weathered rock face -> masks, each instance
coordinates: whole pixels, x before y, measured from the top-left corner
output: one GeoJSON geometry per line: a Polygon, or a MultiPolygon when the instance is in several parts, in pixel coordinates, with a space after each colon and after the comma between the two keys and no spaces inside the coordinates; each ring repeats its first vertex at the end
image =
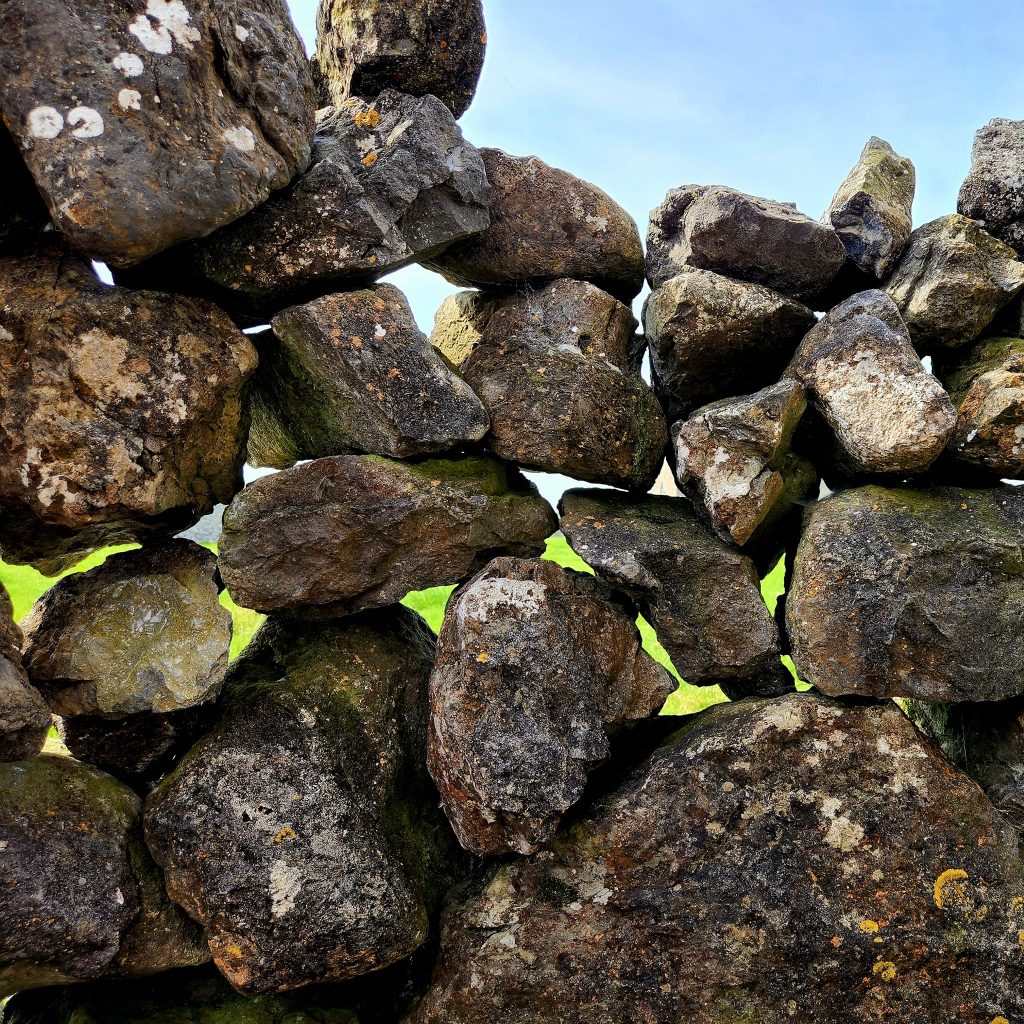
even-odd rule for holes
{"type": "Polygon", "coordinates": [[[414,612],[398,607],[332,623],[266,622],[234,665],[227,684],[222,721],[198,743],[146,801],[146,841],[166,873],[170,895],[203,925],[216,964],[236,989],[249,995],[280,991],[316,982],[340,980],[380,968],[410,954],[426,938],[429,914],[461,869],[457,846],[437,807],[437,796],[425,771],[428,680],[433,661],[433,634],[414,612]]]}
{"type": "Polygon", "coordinates": [[[1024,693],[1024,635],[1021,631],[1024,585],[1024,494],[1012,487],[972,490],[948,487],[914,491],[871,486],[837,494],[809,509],[786,604],[788,630],[798,674],[827,693],[909,697],[927,700],[1002,700],[1024,693]]]}
{"type": "Polygon", "coordinates": [[[974,134],[971,169],[961,187],[957,207],[958,213],[981,222],[987,231],[1019,252],[1024,251],[1024,196],[1021,192],[1019,167],[1024,154],[1024,122],[1001,118],[994,118],[974,134]]]}
{"type": "Polygon", "coordinates": [[[317,460],[258,480],[245,489],[226,511],[219,549],[221,574],[237,604],[263,611],[341,614],[397,603],[409,591],[458,582],[472,575],[498,554],[537,556],[557,524],[551,508],[514,468],[485,456],[404,464],[373,456],[351,456],[317,460]]]}
{"type": "Polygon", "coordinates": [[[40,751],[49,730],[51,721],[48,707],[40,694],[30,682],[23,668],[21,654],[22,634],[14,620],[10,598],[5,588],[0,583],[0,761],[19,761],[33,756],[40,751]]]}
{"type": "Polygon", "coordinates": [[[102,977],[138,977],[207,960],[198,929],[170,904],[158,874],[143,846],[139,819],[141,807],[137,796],[112,778],[66,757],[43,755],[28,761],[0,764],[0,919],[0,998],[23,989],[102,977]]]}
{"type": "Polygon", "coordinates": [[[922,352],[959,347],[977,338],[997,313],[1024,288],[1024,265],[1016,259],[1015,251],[982,229],[978,223],[960,215],[951,215],[931,221],[914,231],[902,258],[885,285],[885,290],[898,306],[918,350],[922,352]]]}
{"type": "Polygon", "coordinates": [[[912,230],[912,207],[916,182],[914,166],[909,159],[898,155],[887,142],[873,136],[865,146],[857,163],[840,186],[823,217],[836,231],[850,259],[858,269],[879,279],[886,277],[897,261],[906,245],[912,230]]]}
{"type": "Polygon", "coordinates": [[[8,247],[36,234],[50,219],[31,175],[9,133],[0,118],[0,167],[5,181],[4,190],[0,197],[0,248],[8,247]]]}
{"type": "Polygon", "coordinates": [[[677,686],[671,676],[643,650],[634,607],[590,576],[566,570],[549,561],[500,558],[491,563],[451,598],[438,640],[437,663],[431,677],[428,767],[441,793],[444,809],[463,847],[477,854],[532,853],[551,839],[563,813],[581,797],[590,770],[609,756],[608,734],[620,724],[655,713],[677,686]]]}
{"type": "Polygon", "coordinates": [[[395,88],[415,96],[435,95],[459,117],[471,104],[482,69],[487,38],[481,0],[430,0],[414,4],[383,4],[369,0],[320,0],[317,21],[317,58],[333,103],[340,104],[352,95],[372,98],[386,88],[395,88]]]}
{"type": "Polygon", "coordinates": [[[810,308],[760,285],[738,282],[706,270],[684,267],[679,274],[667,280],[650,295],[644,307],[644,323],[651,354],[652,379],[670,421],[686,416],[696,408],[719,399],[749,393],[777,380],[802,338],[816,321],[810,308]]]}
{"type": "Polygon", "coordinates": [[[402,457],[447,451],[481,439],[490,425],[485,409],[469,386],[449,368],[419,330],[405,296],[393,286],[381,284],[364,290],[334,294],[281,312],[272,320],[273,331],[261,338],[261,364],[252,394],[252,419],[248,448],[250,464],[285,468],[300,460],[340,454],[365,453],[402,457]]]}
{"type": "Polygon", "coordinates": [[[724,186],[687,185],[669,191],[663,203],[651,212],[647,240],[647,277],[652,289],[660,287],[687,267],[697,267],[772,288],[796,299],[807,301],[826,288],[839,271],[846,259],[844,246],[831,226],[819,223],[788,205],[749,195],[724,186]]]}
{"type": "Polygon", "coordinates": [[[435,313],[433,329],[429,339],[432,346],[439,350],[447,360],[457,367],[463,366],[476,346],[482,340],[484,329],[493,315],[510,298],[504,293],[469,290],[455,293],[447,297],[435,313]]]}
{"type": "Polygon", "coordinates": [[[182,530],[239,490],[247,424],[243,406],[245,383],[256,367],[255,349],[219,309],[203,301],[103,286],[85,263],[51,242],[38,249],[0,258],[0,445],[7,456],[0,463],[0,545],[5,561],[30,563],[53,575],[96,548],[129,540],[148,528],[182,530]]]}
{"type": "Polygon", "coordinates": [[[823,317],[804,338],[788,370],[807,387],[811,401],[831,428],[836,448],[833,458],[844,471],[857,474],[905,475],[925,471],[948,444],[957,420],[955,407],[937,379],[923,368],[895,302],[880,290],[869,290],[850,297],[823,317]]]}
{"type": "Polygon", "coordinates": [[[285,0],[193,0],[150,0],[119,4],[101,0],[12,0],[0,14],[0,107],[59,229],[83,252],[116,265],[130,265],[185,239],[201,236],[251,210],[307,165],[313,128],[314,96],[303,47],[293,28],[285,0]]]}
{"type": "Polygon", "coordinates": [[[479,235],[453,245],[437,256],[422,262],[457,285],[485,288],[510,288],[540,287],[560,277],[589,281],[628,304],[641,290],[644,276],[644,257],[638,229],[626,211],[596,186],[546,164],[535,157],[515,157],[495,148],[480,150],[493,191],[490,208],[490,226],[479,235]]]}

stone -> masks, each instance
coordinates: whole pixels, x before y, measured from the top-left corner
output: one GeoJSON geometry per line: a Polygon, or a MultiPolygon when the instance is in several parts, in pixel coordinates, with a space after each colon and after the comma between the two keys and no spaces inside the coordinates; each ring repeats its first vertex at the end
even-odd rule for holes
{"type": "Polygon", "coordinates": [[[643,249],[636,224],[624,209],[596,186],[532,157],[515,157],[497,149],[480,149],[492,191],[489,227],[473,237],[452,245],[441,254],[421,261],[459,287],[511,289],[539,288],[561,277],[589,281],[627,304],[641,291],[644,277],[643,249]]]}
{"type": "Polygon", "coordinates": [[[429,339],[432,346],[438,350],[446,360],[456,367],[462,367],[481,340],[487,324],[496,311],[513,296],[491,291],[465,290],[447,296],[435,313],[433,329],[429,339]]]}
{"type": "Polygon", "coordinates": [[[742,547],[757,534],[764,531],[793,507],[793,503],[817,496],[819,480],[812,465],[790,452],[790,443],[807,404],[806,392],[800,384],[789,378],[749,396],[725,400],[704,407],[674,427],[675,479],[698,511],[703,511],[718,537],[742,547]]]}
{"type": "Polygon", "coordinates": [[[551,839],[563,814],[581,798],[590,771],[610,755],[608,734],[624,723],[656,713],[677,685],[670,675],[643,650],[633,605],[591,577],[540,559],[497,558],[451,597],[438,639],[437,660],[430,681],[430,726],[427,764],[461,845],[475,855],[532,854],[551,839]]]}
{"type": "Polygon", "coordinates": [[[239,992],[256,995],[349,978],[387,966],[412,953],[426,938],[430,915],[462,870],[462,856],[438,808],[437,795],[426,772],[427,689],[434,651],[434,636],[415,612],[398,606],[330,623],[268,620],[233,665],[225,692],[222,717],[146,800],[145,838],[166,875],[169,894],[202,924],[216,965],[239,992]]]}
{"type": "Polygon", "coordinates": [[[656,289],[645,302],[643,318],[651,356],[652,381],[671,422],[687,416],[697,408],[717,400],[750,393],[777,381],[803,337],[817,322],[811,309],[764,286],[732,280],[714,272],[685,266],[656,289]]]}
{"type": "Polygon", "coordinates": [[[1015,251],[986,232],[978,223],[960,215],[949,215],[932,221],[915,230],[900,261],[883,287],[898,306],[918,351],[924,353],[963,346],[978,337],[995,317],[1024,287],[1024,264],[1017,260],[1015,251]]]}
{"type": "Polygon", "coordinates": [[[0,118],[0,168],[5,184],[4,190],[0,197],[0,249],[14,246],[39,233],[49,220],[49,215],[32,177],[8,131],[0,118]]]}
{"type": "Polygon", "coordinates": [[[332,102],[339,105],[352,95],[372,98],[386,88],[395,88],[415,96],[435,95],[459,118],[471,104],[483,65],[487,36],[481,0],[434,0],[413,4],[383,4],[369,0],[321,0],[317,17],[317,56],[332,102]]]}
{"type": "Polygon", "coordinates": [[[988,233],[1020,252],[1024,249],[1024,193],[1021,188],[1020,168],[1024,153],[1024,121],[994,117],[974,135],[971,168],[960,189],[957,206],[958,213],[980,222],[988,233]]]}
{"type": "Polygon", "coordinates": [[[67,757],[44,754],[27,761],[0,764],[0,920],[0,998],[24,989],[106,977],[142,977],[172,968],[197,965],[208,959],[198,929],[168,901],[161,879],[143,845],[140,820],[141,802],[133,792],[109,776],[67,757]]]}
{"type": "Polygon", "coordinates": [[[650,213],[647,244],[647,280],[655,290],[688,267],[696,267],[769,287],[794,299],[810,302],[833,281],[846,260],[846,251],[835,230],[797,211],[795,206],[749,195],[724,186],[686,185],[669,191],[663,203],[650,213]]]}
{"type": "Polygon", "coordinates": [[[247,457],[251,465],[286,468],[298,461],[339,454],[368,453],[400,458],[449,451],[482,439],[489,426],[488,415],[468,384],[450,369],[419,330],[405,296],[392,285],[382,284],[361,290],[339,293],[283,310],[272,321],[273,330],[258,341],[262,359],[251,396],[252,414],[247,457]]]}
{"type": "Polygon", "coordinates": [[[0,762],[25,760],[40,752],[51,725],[49,708],[36,688],[31,684],[23,667],[21,652],[23,636],[14,618],[10,598],[5,588],[0,583],[0,762]]]}
{"type": "Polygon", "coordinates": [[[912,207],[916,183],[915,168],[910,160],[897,154],[886,141],[873,137],[868,140],[857,163],[839,187],[822,219],[835,229],[852,263],[860,270],[879,280],[884,279],[897,262],[910,237],[912,228],[912,207]]]}
{"type": "Polygon", "coordinates": [[[560,502],[561,528],[573,550],[608,584],[630,596],[653,628],[681,677],[694,686],[792,688],[792,679],[780,660],[780,640],[777,626],[761,596],[759,577],[752,560],[716,538],[697,518],[688,501],[679,498],[630,496],[603,490],[579,488],[565,491],[560,502]]]}
{"type": "Polygon", "coordinates": [[[552,509],[514,467],[485,456],[403,463],[374,456],[338,456],[301,465],[252,482],[226,510],[219,548],[220,574],[237,604],[265,612],[301,612],[302,617],[345,614],[396,603],[410,591],[456,583],[468,578],[499,554],[530,557],[543,552],[545,539],[558,528],[552,509]]]}
{"type": "Polygon", "coordinates": [[[102,0],[11,0],[0,15],[0,108],[59,229],[89,257],[128,267],[182,240],[199,237],[255,208],[307,166],[313,129],[314,95],[303,46],[294,29],[285,0],[157,0],[122,5],[102,0]]]}
{"type": "Polygon", "coordinates": [[[869,1019],[989,1022],[1016,1018],[1022,1009],[1019,933],[1024,915],[1023,882],[1017,838],[977,787],[924,740],[895,705],[842,704],[813,694],[791,694],[777,700],[718,705],[687,723],[611,793],[587,809],[545,856],[497,865],[474,889],[458,893],[446,915],[441,954],[428,995],[411,1019],[414,1024],[562,1024],[568,1007],[584,1008],[574,1019],[629,1024],[660,1021],[858,1024],[869,1019]]]}
{"type": "Polygon", "coordinates": [[[937,379],[923,367],[896,304],[884,292],[874,289],[852,296],[826,314],[804,338],[788,370],[807,388],[810,400],[829,426],[836,449],[831,459],[845,471],[855,474],[902,476],[924,472],[946,448],[956,424],[956,409],[937,379]]]}
{"type": "Polygon", "coordinates": [[[1024,638],[1020,627],[1024,601],[1024,493],[1011,486],[974,490],[943,486],[921,491],[871,486],[840,492],[809,508],[786,601],[786,615],[793,660],[800,677],[826,693],[948,701],[1001,701],[1024,693],[1024,638]]]}
{"type": "Polygon", "coordinates": [[[177,539],[111,555],[96,568],[63,577],[40,598],[25,622],[24,663],[30,675],[55,713],[65,718],[84,715],[118,718],[144,712],[171,712],[216,698],[227,669],[233,622],[229,611],[219,603],[216,555],[192,541],[177,539]]]}
{"type": "Polygon", "coordinates": [[[205,301],[102,285],[89,266],[53,241],[34,249],[0,258],[0,444],[7,455],[0,463],[0,548],[6,562],[28,563],[53,576],[95,549],[130,541],[149,530],[176,532],[189,526],[240,489],[247,423],[243,400],[246,382],[256,368],[256,351],[221,310],[205,301]]]}

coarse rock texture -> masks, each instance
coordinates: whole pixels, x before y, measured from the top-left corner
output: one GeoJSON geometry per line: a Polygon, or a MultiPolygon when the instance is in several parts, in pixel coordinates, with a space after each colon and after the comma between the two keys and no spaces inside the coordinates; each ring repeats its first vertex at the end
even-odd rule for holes
{"type": "Polygon", "coordinates": [[[971,168],[960,189],[957,206],[958,213],[980,222],[989,233],[1009,245],[1018,252],[1024,251],[1024,193],[1021,186],[1021,165],[1024,160],[1024,121],[994,118],[975,133],[972,151],[971,168]]]}
{"type": "Polygon", "coordinates": [[[885,290],[898,306],[918,351],[924,353],[962,346],[977,338],[1000,310],[1024,289],[1024,264],[1017,260],[1015,251],[985,231],[976,221],[956,214],[938,218],[915,230],[900,261],[885,285],[885,290]]]}
{"type": "Polygon", "coordinates": [[[257,340],[261,358],[251,395],[252,418],[248,446],[248,461],[254,465],[287,468],[297,461],[341,454],[368,453],[399,458],[458,449],[482,438],[490,425],[486,411],[470,387],[445,363],[418,328],[405,296],[393,285],[381,284],[367,289],[334,294],[282,311],[272,320],[272,329],[257,340]]]}
{"type": "Polygon", "coordinates": [[[937,379],[922,366],[896,304],[883,291],[871,290],[852,296],[826,314],[804,338],[788,371],[807,387],[811,402],[827,423],[835,440],[832,458],[844,472],[898,477],[925,471],[947,446],[956,424],[956,409],[937,379]]]}
{"type": "Polygon", "coordinates": [[[651,293],[644,306],[643,319],[651,357],[652,381],[670,420],[676,420],[713,401],[755,391],[777,380],[803,337],[816,321],[811,309],[764,286],[736,281],[710,271],[685,266],[651,293]]]}
{"type": "Polygon", "coordinates": [[[381,968],[412,953],[426,938],[430,913],[460,873],[463,859],[437,805],[437,795],[426,772],[427,688],[434,652],[434,636],[419,616],[400,606],[328,623],[267,621],[232,667],[225,693],[223,717],[148,798],[145,815],[146,841],[166,873],[169,894],[203,925],[214,961],[235,988],[246,994],[278,992],[316,982],[337,981],[381,968]]]}
{"type": "Polygon", "coordinates": [[[580,488],[566,491],[560,502],[561,527],[570,545],[601,579],[630,595],[650,623],[681,677],[694,686],[719,684],[728,692],[781,692],[792,687],[792,678],[781,663],[779,630],[762,598],[758,574],[752,561],[710,534],[684,499],[652,496],[636,497],[610,491],[580,488]]]}
{"type": "Polygon", "coordinates": [[[463,892],[446,913],[442,950],[431,989],[413,1019],[416,1024],[560,1024],[566,1019],[631,1024],[666,1021],[860,1024],[868,1020],[989,1022],[1015,1018],[1022,1010],[1019,932],[1024,918],[1024,886],[1016,837],[977,787],[925,742],[896,706],[845,705],[811,694],[792,694],[777,700],[720,705],[692,720],[540,857],[500,865],[476,891],[463,892]]]}
{"type": "Polygon", "coordinates": [[[846,251],[835,230],[797,211],[794,206],[749,195],[724,186],[685,185],[669,191],[664,201],[650,213],[647,243],[647,279],[654,290],[689,267],[697,267],[766,286],[800,301],[810,301],[830,284],[846,261],[846,251]]]}
{"type": "Polygon", "coordinates": [[[916,182],[914,166],[909,159],[898,155],[886,141],[873,137],[868,140],[857,163],[841,184],[822,219],[835,229],[852,263],[861,271],[880,279],[885,278],[898,260],[909,239],[912,228],[912,207],[916,182]]]}
{"type": "Polygon", "coordinates": [[[429,770],[440,791],[443,806],[463,847],[476,854],[533,853],[552,838],[563,813],[581,798],[590,771],[609,756],[608,734],[622,724],[655,713],[677,686],[671,676],[643,650],[633,605],[592,577],[540,559],[497,558],[455,594],[447,607],[430,684],[429,770]]]}
{"type": "Polygon", "coordinates": [[[558,524],[550,507],[514,467],[485,456],[403,463],[374,456],[340,456],[307,463],[255,481],[237,497],[225,514],[219,549],[220,570],[228,590],[238,604],[261,611],[298,611],[304,618],[314,613],[338,615],[396,603],[410,591],[455,583],[468,578],[498,555],[538,556],[558,524]]]}
{"type": "Polygon", "coordinates": [[[4,188],[0,195],[0,249],[13,246],[38,233],[49,220],[49,216],[31,175],[3,122],[0,117],[0,174],[4,181],[4,188]]]}
{"type": "Polygon", "coordinates": [[[433,329],[429,339],[432,346],[439,350],[446,359],[455,366],[461,368],[482,338],[487,324],[494,313],[511,298],[503,293],[468,290],[449,295],[442,303],[435,313],[433,329]]]}
{"type": "Polygon", "coordinates": [[[239,490],[248,423],[244,408],[245,386],[257,363],[254,347],[218,308],[205,301],[104,286],[85,263],[50,240],[38,248],[0,258],[0,449],[0,551],[7,562],[28,563],[51,575],[71,566],[93,549],[127,541],[150,528],[174,532],[187,527],[239,490]]]}
{"type": "Polygon", "coordinates": [[[102,0],[10,0],[0,12],[0,112],[14,136],[59,229],[88,256],[121,266],[131,265],[178,242],[203,235],[251,210],[307,166],[312,138],[315,99],[307,62],[284,0],[131,0],[127,4],[102,0]]]}
{"type": "Polygon", "coordinates": [[[26,761],[0,764],[0,921],[0,997],[25,989],[104,977],[140,977],[176,967],[197,965],[208,959],[199,930],[169,902],[160,876],[144,848],[140,823],[141,801],[131,790],[97,770],[64,756],[42,755],[26,761]]]}
{"type": "Polygon", "coordinates": [[[40,598],[25,622],[24,662],[28,672],[54,712],[59,716],[94,715],[117,718],[142,712],[170,712],[216,698],[226,673],[233,625],[230,612],[219,603],[216,555],[192,541],[175,539],[112,555],[96,568],[63,577],[40,598]]]}
{"type": "Polygon", "coordinates": [[[352,95],[373,98],[385,88],[396,88],[413,96],[436,95],[458,118],[470,106],[483,65],[487,36],[481,0],[422,0],[416,3],[381,3],[377,0],[320,0],[317,18],[317,59],[332,102],[339,105],[352,95]]]}
{"type": "Polygon", "coordinates": [[[562,277],[591,282],[627,304],[641,291],[644,278],[644,255],[637,226],[625,210],[596,186],[532,157],[515,157],[497,149],[480,149],[492,191],[489,227],[474,237],[458,243],[423,263],[457,285],[484,288],[536,288],[562,277]]]}
{"type": "Polygon", "coordinates": [[[0,762],[22,760],[33,756],[41,750],[51,724],[49,709],[39,692],[29,681],[23,667],[21,652],[23,636],[14,618],[10,597],[0,582],[0,762]]]}
{"type": "Polygon", "coordinates": [[[723,539],[742,546],[789,511],[795,502],[817,496],[819,477],[811,464],[790,452],[790,442],[807,405],[805,389],[793,379],[787,379],[749,396],[725,400],[702,408],[673,429],[675,476],[680,488],[706,516],[713,530],[723,539]]]}
{"type": "Polygon", "coordinates": [[[830,695],[852,694],[944,701],[995,701],[1024,694],[1024,491],[1010,486],[976,490],[946,487],[917,491],[870,486],[836,494],[808,509],[785,607],[793,659],[800,677],[830,695]]]}

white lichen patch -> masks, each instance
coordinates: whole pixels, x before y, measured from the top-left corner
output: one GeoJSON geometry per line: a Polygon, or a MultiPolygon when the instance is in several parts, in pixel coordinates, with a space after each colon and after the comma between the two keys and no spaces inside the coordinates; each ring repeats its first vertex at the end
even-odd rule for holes
{"type": "Polygon", "coordinates": [[[250,129],[246,127],[239,126],[225,130],[222,134],[222,138],[230,145],[242,152],[251,152],[255,149],[256,143],[255,137],[250,129]]]}
{"type": "Polygon", "coordinates": [[[67,124],[72,127],[72,136],[78,139],[88,139],[98,137],[104,133],[104,124],[102,116],[96,109],[86,106],[79,106],[72,109],[68,112],[67,124]]]}
{"type": "Polygon", "coordinates": [[[237,24],[234,29],[234,34],[238,40],[244,42],[249,38],[250,32],[244,26],[237,24]]]}
{"type": "Polygon", "coordinates": [[[460,626],[468,619],[485,620],[490,618],[500,609],[508,609],[522,617],[532,617],[540,613],[546,586],[538,582],[508,579],[485,578],[470,586],[465,590],[459,602],[458,619],[460,626]]]}
{"type": "Polygon", "coordinates": [[[119,91],[118,96],[118,102],[121,108],[125,110],[141,110],[141,103],[142,97],[140,92],[134,89],[124,88],[119,91]]]}
{"type": "Polygon", "coordinates": [[[127,78],[132,78],[140,76],[143,72],[144,68],[144,64],[142,60],[138,55],[127,52],[120,52],[112,61],[114,67],[122,73],[127,78]]]}
{"type": "Polygon", "coordinates": [[[143,47],[151,52],[167,56],[171,54],[175,43],[186,49],[191,49],[201,38],[199,31],[191,24],[191,15],[182,0],[148,0],[147,13],[139,16],[128,26],[129,32],[137,38],[143,47]]]}
{"type": "Polygon", "coordinates": [[[64,117],[55,107],[43,105],[37,107],[30,111],[27,117],[27,125],[30,133],[34,138],[47,140],[56,138],[64,128],[64,117]]]}
{"type": "Polygon", "coordinates": [[[14,341],[14,335],[8,330],[4,327],[0,325],[0,341],[14,341]]]}
{"type": "Polygon", "coordinates": [[[269,893],[272,901],[271,914],[273,918],[279,919],[294,909],[296,899],[302,887],[302,877],[300,871],[283,860],[275,860],[270,870],[269,893]]]}

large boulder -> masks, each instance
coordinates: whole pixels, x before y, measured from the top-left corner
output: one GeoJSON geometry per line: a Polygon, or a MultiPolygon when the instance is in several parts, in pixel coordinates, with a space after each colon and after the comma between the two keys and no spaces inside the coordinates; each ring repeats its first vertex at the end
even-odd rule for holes
{"type": "Polygon", "coordinates": [[[13,0],[0,10],[0,112],[18,143],[58,227],[82,252],[115,265],[130,265],[183,240],[199,237],[253,209],[307,166],[313,129],[314,93],[302,44],[294,30],[285,0],[155,0],[112,3],[107,0],[13,0]]]}
{"type": "Polygon", "coordinates": [[[169,894],[203,925],[214,961],[237,991],[260,994],[351,977],[381,968],[412,953],[426,938],[430,914],[462,869],[458,847],[437,806],[437,795],[426,772],[427,689],[434,651],[434,636],[417,614],[399,606],[331,623],[266,622],[231,669],[220,719],[148,798],[144,820],[148,845],[166,873],[169,894]]]}
{"type": "Polygon", "coordinates": [[[51,725],[49,708],[36,688],[31,684],[23,667],[21,652],[23,636],[14,618],[10,598],[4,586],[0,583],[0,762],[25,760],[33,756],[41,750],[51,725]]]}
{"type": "Polygon", "coordinates": [[[957,206],[957,212],[980,222],[987,232],[1009,245],[1018,252],[1024,251],[1024,194],[1021,189],[1020,168],[1024,155],[1024,121],[994,118],[974,134],[971,168],[960,189],[957,206]]]}

